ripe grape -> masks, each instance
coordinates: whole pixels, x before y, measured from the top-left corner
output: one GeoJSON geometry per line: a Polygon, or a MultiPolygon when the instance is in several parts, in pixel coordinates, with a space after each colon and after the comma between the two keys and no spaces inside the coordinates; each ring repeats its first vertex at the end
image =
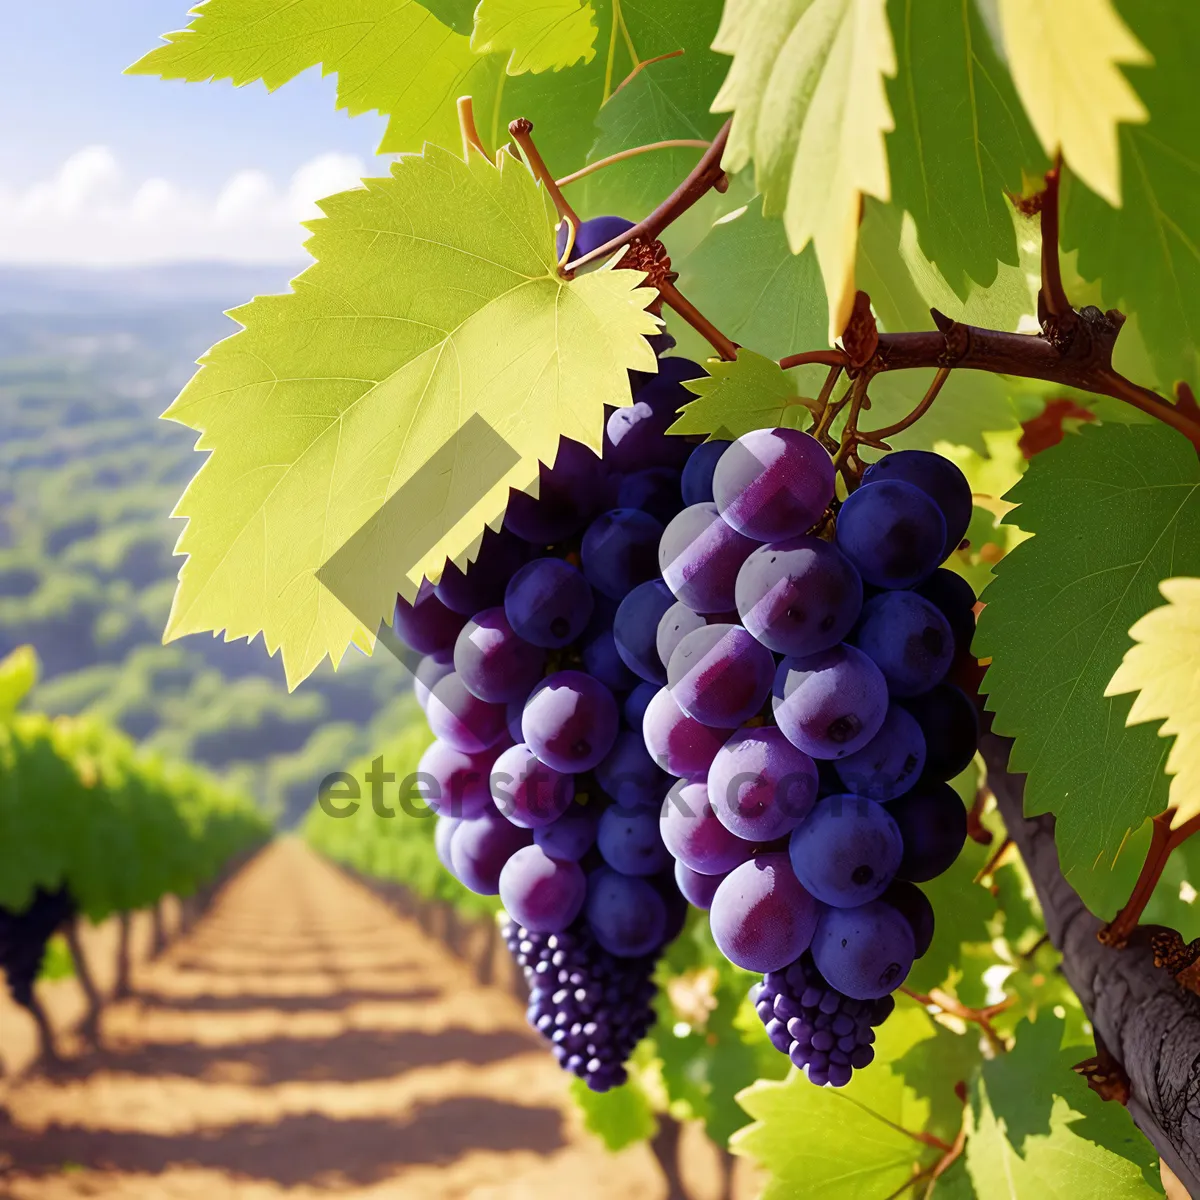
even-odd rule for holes
{"type": "Polygon", "coordinates": [[[831,458],[818,441],[805,432],[782,428],[754,430],[738,438],[720,458],[713,476],[714,500],[722,518],[737,531],[758,542],[774,542],[794,538],[809,531],[823,515],[834,496],[835,474],[831,458]]]}
{"type": "Polygon", "coordinates": [[[914,589],[917,593],[933,603],[946,618],[953,633],[957,653],[968,653],[974,635],[976,624],[974,609],[976,598],[971,586],[960,574],[940,566],[933,574],[914,589]]]}
{"type": "Polygon", "coordinates": [[[522,718],[523,739],[542,762],[562,773],[577,773],[594,768],[612,749],[618,729],[618,710],[612,692],[596,680],[580,671],[566,670],[551,675],[535,688],[525,703],[522,718]]]}
{"type": "Polygon", "coordinates": [[[667,923],[667,907],[657,889],[646,879],[622,874],[605,865],[594,871],[589,878],[586,905],[586,920],[600,946],[617,957],[638,957],[652,953],[662,945],[667,923]]]}
{"type": "Polygon", "coordinates": [[[572,804],[557,820],[533,830],[534,843],[542,848],[550,857],[579,862],[595,843],[600,813],[598,806],[594,804],[572,804]]]}
{"type": "Polygon", "coordinates": [[[808,892],[827,905],[843,908],[854,907],[875,899],[882,893],[895,876],[904,852],[900,828],[883,806],[858,796],[836,795],[821,800],[807,819],[792,832],[789,847],[790,860],[797,877],[808,892]]]}
{"type": "Polygon", "coordinates": [[[967,813],[962,800],[948,784],[940,783],[927,790],[922,787],[888,803],[885,807],[896,822],[903,840],[904,852],[897,871],[898,877],[914,882],[924,882],[941,874],[951,866],[961,851],[967,836],[967,813]]]}
{"type": "Polygon", "coordinates": [[[622,712],[625,722],[632,730],[641,735],[643,727],[644,715],[650,702],[659,690],[653,683],[639,683],[623,701],[622,712]]]}
{"type": "Polygon", "coordinates": [[[535,646],[554,649],[562,648],[580,636],[592,615],[594,604],[592,590],[580,571],[570,563],[554,558],[538,558],[526,564],[509,579],[504,596],[505,613],[514,633],[535,646]]]}
{"type": "Polygon", "coordinates": [[[679,891],[688,902],[698,908],[708,910],[716,891],[726,874],[706,875],[695,871],[680,860],[675,860],[674,877],[679,891]]]}
{"type": "Polygon", "coordinates": [[[637,585],[654,577],[656,573],[656,558],[659,540],[663,532],[662,524],[647,514],[634,509],[618,508],[601,514],[588,527],[583,536],[580,550],[584,577],[594,589],[618,601],[637,585]]]}
{"type": "Polygon", "coordinates": [[[553,823],[566,811],[574,797],[574,780],[571,774],[558,772],[541,761],[527,744],[519,743],[505,750],[494,762],[489,777],[489,794],[497,810],[515,825],[530,829],[553,823]]]}
{"type": "Polygon", "coordinates": [[[853,999],[864,1000],[880,999],[900,987],[910,970],[916,954],[912,927],[900,911],[879,899],[854,908],[826,908],[820,916],[812,942],[812,957],[817,968],[832,986],[853,999]]]}
{"type": "Polygon", "coordinates": [[[933,572],[944,556],[945,522],[936,504],[924,491],[900,480],[884,480],[853,492],[842,505],[838,515],[836,537],[837,546],[856,568],[864,581],[879,587],[893,589],[911,587],[933,572]]]}
{"type": "Polygon", "coordinates": [[[896,704],[890,704],[879,731],[867,744],[854,753],[836,761],[836,773],[847,791],[881,802],[892,800],[912,788],[922,774],[926,757],[925,738],[918,723],[907,710],[896,704]]]}
{"type": "Polygon", "coordinates": [[[502,704],[525,698],[534,685],[542,678],[545,662],[545,651],[519,637],[513,630],[501,606],[478,612],[463,628],[455,642],[454,669],[468,690],[480,700],[502,704]]]}
{"type": "Polygon", "coordinates": [[[65,886],[51,892],[39,886],[27,907],[18,913],[0,908],[0,966],[4,971],[11,996],[16,1003],[28,1009],[33,1007],[34,985],[41,971],[47,941],[76,910],[75,902],[65,886]]]}
{"type": "Polygon", "coordinates": [[[618,733],[612,751],[595,767],[594,776],[601,789],[618,804],[630,808],[652,806],[656,813],[666,779],[651,757],[640,733],[628,730],[618,733]]]}
{"type": "Polygon", "coordinates": [[[685,506],[713,501],[713,477],[718,461],[726,449],[731,445],[730,441],[717,439],[706,442],[694,448],[688,458],[683,470],[681,483],[682,501],[685,506]]]}
{"type": "Polygon", "coordinates": [[[658,547],[658,563],[663,579],[676,597],[695,611],[706,614],[727,612],[735,607],[735,590],[738,571],[756,544],[722,520],[715,503],[700,503],[682,510],[666,527],[658,547]]]}
{"type": "Polygon", "coordinates": [[[617,696],[626,693],[639,683],[638,677],[621,658],[612,629],[605,629],[585,643],[581,652],[585,670],[617,696]]]}
{"type": "Polygon", "coordinates": [[[924,450],[901,450],[890,453],[867,468],[862,479],[863,486],[886,480],[901,480],[924,491],[938,507],[943,517],[946,532],[941,555],[942,560],[955,550],[965,535],[972,516],[973,500],[970,484],[958,466],[940,454],[924,450]]]}
{"type": "Polygon", "coordinates": [[[596,843],[602,857],[609,866],[625,875],[643,876],[655,874],[671,866],[671,856],[660,835],[658,815],[654,810],[646,808],[629,808],[613,805],[606,809],[600,817],[596,843]]]}
{"type": "Polygon", "coordinates": [[[670,689],[664,686],[651,700],[644,713],[642,728],[646,748],[657,765],[675,777],[694,777],[704,774],[731,731],[715,729],[695,720],[683,712],[671,695],[670,689]]]}
{"type": "Polygon", "coordinates": [[[465,572],[449,559],[434,590],[437,598],[452,611],[468,616],[502,602],[506,585],[512,575],[525,561],[528,551],[527,545],[507,531],[496,532],[486,529],[477,556],[465,572]]]}
{"type": "Polygon", "coordinates": [[[855,644],[874,661],[884,675],[890,694],[899,697],[912,696],[929,690],[942,680],[953,662],[955,650],[953,634],[945,617],[932,602],[911,591],[891,591],[882,593],[867,601],[863,608],[861,621],[854,637],[855,644]]]}
{"type": "Polygon", "coordinates": [[[656,637],[660,622],[676,603],[667,585],[660,579],[654,579],[636,586],[622,599],[613,621],[613,632],[617,650],[625,664],[642,680],[661,685],[666,682],[666,672],[657,652],[656,637]]]}
{"type": "Polygon", "coordinates": [[[453,647],[426,654],[418,663],[414,676],[413,690],[414,696],[423,712],[426,712],[430,693],[435,685],[454,671],[453,656],[453,647]]]}
{"type": "Polygon", "coordinates": [[[707,625],[705,617],[697,613],[682,602],[676,601],[665,611],[660,619],[655,632],[655,647],[658,660],[662,666],[661,682],[665,683],[667,679],[666,668],[675,649],[685,636],[707,625]]]}
{"type": "Polygon", "coordinates": [[[751,842],[768,842],[789,833],[807,817],[816,802],[818,775],[813,759],[791,744],[777,728],[765,726],[737,730],[717,752],[709,770],[707,782],[710,801],[721,823],[734,834],[751,842]]]}
{"type": "Polygon", "coordinates": [[[450,842],[455,830],[461,822],[463,818],[443,813],[437,816],[435,826],[434,844],[437,857],[446,870],[453,874],[453,868],[450,856],[450,842]]]}
{"type": "Polygon", "coordinates": [[[888,700],[885,680],[876,665],[857,648],[844,644],[805,658],[785,658],[777,669],[774,686],[773,709],[777,725],[792,744],[816,759],[840,759],[864,747],[877,733],[886,715],[888,700]]]}
{"type": "Polygon", "coordinates": [[[735,965],[754,971],[779,970],[794,961],[811,943],[818,922],[819,905],[797,880],[786,853],[764,853],[735,867],[718,886],[710,907],[710,927],[718,948],[735,965]]]}
{"type": "Polygon", "coordinates": [[[672,696],[684,712],[705,724],[719,728],[734,728],[753,717],[761,710],[771,691],[776,663],[770,651],[738,624],[713,624],[687,634],[673,651],[668,668],[668,681],[672,696]]]}
{"type": "Polygon", "coordinates": [[[597,511],[603,473],[601,461],[589,448],[565,436],[560,440],[553,468],[540,464],[537,498],[517,489],[510,489],[504,524],[506,530],[534,546],[544,547],[562,542],[578,534],[597,511]]]}
{"type": "Polygon", "coordinates": [[[863,599],[862,580],[847,558],[834,546],[818,538],[803,535],[785,541],[768,543],[755,549],[740,567],[736,584],[737,609],[744,625],[757,639],[772,650],[795,656],[804,656],[833,647],[849,633],[858,618],[863,599]]]}
{"type": "Polygon", "coordinates": [[[918,959],[925,954],[932,942],[935,926],[934,910],[927,896],[914,884],[906,880],[895,879],[881,896],[881,900],[898,910],[908,921],[914,933],[914,957],[918,959]]]}
{"type": "Polygon", "coordinates": [[[754,844],[735,836],[719,819],[712,806],[705,781],[679,779],[663,800],[658,824],[662,842],[673,857],[698,873],[708,875],[724,874],[750,858],[754,849],[754,844]]]}
{"type": "Polygon", "coordinates": [[[437,598],[432,584],[423,579],[412,604],[398,594],[394,614],[393,629],[397,636],[413,650],[424,655],[452,648],[459,631],[465,622],[465,616],[448,608],[437,598]]]}
{"type": "Polygon", "coordinates": [[[430,690],[425,709],[428,724],[436,737],[457,749],[473,754],[488,749],[503,737],[507,730],[505,706],[486,702],[473,695],[455,672],[451,671],[435,683],[430,690]]]}
{"type": "Polygon", "coordinates": [[[975,755],[979,738],[979,723],[975,706],[962,690],[944,682],[925,694],[905,699],[902,704],[917,720],[926,741],[926,762],[923,779],[941,781],[951,779],[966,769],[975,755]]]}
{"type": "Polygon", "coordinates": [[[506,913],[526,929],[540,933],[556,933],[566,929],[575,919],[581,910],[586,896],[587,880],[584,872],[576,862],[550,857],[539,845],[528,845],[516,851],[502,868],[499,878],[499,894],[506,913]]]}
{"type": "Polygon", "coordinates": [[[492,799],[489,784],[489,774],[500,750],[496,747],[474,754],[468,754],[440,740],[435,740],[424,752],[417,766],[417,779],[426,788],[425,800],[434,812],[460,818],[473,818],[492,806],[492,799]]]}
{"type": "Polygon", "coordinates": [[[519,828],[506,819],[497,811],[490,809],[473,818],[463,820],[454,831],[450,839],[450,855],[454,875],[465,887],[478,894],[492,895],[498,892],[500,874],[506,862],[516,851],[532,843],[532,836],[528,830],[519,828]]]}
{"type": "MultiPolygon", "coordinates": [[[[634,223],[620,216],[603,215],[580,222],[576,227],[575,240],[572,248],[571,261],[580,258],[633,228],[634,223]]],[[[556,232],[556,252],[560,261],[566,249],[569,235],[568,224],[564,221],[558,225],[556,232]]]]}
{"type": "Polygon", "coordinates": [[[682,502],[679,471],[668,467],[650,467],[624,476],[620,482],[617,494],[617,507],[639,509],[665,524],[682,508],[682,502]]]}

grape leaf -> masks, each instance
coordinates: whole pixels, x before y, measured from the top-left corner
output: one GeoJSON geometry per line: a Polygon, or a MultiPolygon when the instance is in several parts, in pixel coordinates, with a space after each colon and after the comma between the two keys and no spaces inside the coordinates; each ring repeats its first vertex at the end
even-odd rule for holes
{"type": "MultiPolygon", "coordinates": [[[[928,1035],[915,1043],[900,1057],[892,1063],[892,1070],[902,1077],[907,1085],[930,1103],[930,1118],[925,1130],[949,1143],[953,1142],[961,1127],[963,1116],[963,1103],[955,1089],[960,1083],[969,1087],[982,1058],[978,1028],[968,1026],[965,1032],[956,1032],[931,1019],[928,1023],[928,1035]]],[[[906,1008],[914,1003],[901,995],[897,1000],[906,1008]]]]}
{"type": "Polygon", "coordinates": [[[1155,67],[1131,72],[1151,114],[1148,125],[1122,126],[1119,133],[1125,171],[1123,208],[1116,211],[1065,174],[1063,200],[1063,246],[1078,249],[1078,270],[1102,281],[1106,298],[1134,314],[1162,387],[1182,378],[1200,386],[1197,346],[1200,342],[1200,192],[1200,113],[1195,105],[1179,103],[1180,87],[1194,76],[1194,47],[1200,37],[1200,6],[1178,0],[1156,4],[1122,3],[1122,12],[1154,57],[1155,67]]]}
{"type": "Polygon", "coordinates": [[[1200,574],[1200,469],[1190,443],[1162,425],[1088,425],[1032,460],[1026,473],[1005,498],[1019,506],[1008,520],[1034,536],[1004,557],[983,597],[985,604],[973,650],[992,659],[983,683],[998,733],[1015,738],[1010,768],[1026,774],[1025,802],[1028,813],[1054,812],[1059,857],[1068,876],[1108,867],[1129,832],[1168,804],[1164,743],[1147,726],[1124,727],[1131,701],[1102,695],[1128,645],[1126,630],[1155,604],[1159,579],[1180,574],[1200,574]]]}
{"type": "Polygon", "coordinates": [[[294,281],[291,295],[259,298],[231,314],[246,328],[213,348],[166,416],[200,431],[199,448],[212,451],[176,509],[190,519],[177,548],[186,555],[166,637],[224,628],[228,639],[263,633],[270,653],[281,647],[290,685],[307,676],[328,652],[336,665],[350,642],[369,649],[380,618],[391,611],[397,589],[411,596],[423,574],[436,579],[447,556],[462,564],[474,555],[486,522],[498,525],[510,485],[525,489],[536,479],[538,460],[552,462],[562,433],[600,450],[604,404],[629,405],[627,368],[654,370],[654,355],[644,338],[658,327],[643,307],[656,293],[639,287],[640,273],[605,268],[566,283],[556,272],[553,206],[524,166],[503,154],[499,169],[475,153],[467,163],[436,147],[394,163],[391,176],[327,199],[308,245],[317,262],[294,281]]]}
{"type": "Polygon", "coordinates": [[[506,70],[509,75],[565,69],[580,61],[590,62],[594,56],[598,30],[595,24],[595,13],[588,0],[542,0],[532,7],[523,0],[481,0],[476,10],[471,46],[477,53],[509,52],[506,70]]]}
{"type": "Polygon", "coordinates": [[[700,398],[686,404],[669,432],[677,434],[705,434],[715,438],[734,438],[755,429],[779,426],[801,429],[811,424],[813,415],[805,400],[798,394],[793,373],[782,370],[775,361],[748,350],[741,350],[733,362],[711,361],[706,364],[709,375],[685,382],[684,386],[700,398]]]}
{"type": "Polygon", "coordinates": [[[129,73],[198,81],[229,79],[236,87],[260,79],[272,91],[315,65],[338,75],[337,102],[353,116],[375,109],[389,118],[379,152],[418,152],[426,140],[450,146],[460,143],[454,99],[461,94],[491,95],[494,65],[472,51],[469,38],[452,30],[415,0],[206,0],[186,29],[165,35],[167,45],[152,50],[127,69],[129,73]]]}
{"type": "Polygon", "coordinates": [[[800,1195],[842,1200],[899,1195],[917,1163],[923,1168],[935,1163],[940,1153],[912,1136],[925,1130],[931,1108],[893,1068],[893,1064],[930,1033],[928,1016],[916,1005],[899,1007],[880,1029],[876,1059],[869,1069],[857,1072],[845,1088],[815,1087],[797,1070],[781,1082],[759,1081],[738,1094],[738,1100],[755,1121],[734,1135],[729,1145],[732,1153],[752,1158],[771,1173],[762,1200],[787,1200],[800,1195]]]}
{"type": "Polygon", "coordinates": [[[1105,691],[1105,697],[1138,691],[1126,720],[1129,725],[1158,719],[1163,722],[1158,731],[1160,737],[1175,736],[1165,769],[1171,777],[1170,801],[1175,810],[1171,827],[1178,828],[1200,812],[1200,691],[1196,690],[1200,674],[1200,579],[1177,578],[1162,581],[1158,588],[1169,603],[1143,616],[1128,632],[1136,644],[1128,650],[1105,691]]]}
{"type": "Polygon", "coordinates": [[[1117,64],[1148,65],[1151,57],[1114,10],[1111,0],[997,0],[1005,52],[1016,88],[1047,155],[1061,151],[1067,164],[1092,190],[1113,206],[1121,205],[1121,192],[1117,124],[1146,122],[1146,109],[1117,64]]]}
{"type": "Polygon", "coordinates": [[[798,253],[813,240],[829,303],[829,340],[839,337],[848,320],[855,295],[855,251],[862,195],[889,199],[888,160],[883,135],[894,127],[883,80],[897,71],[884,0],[801,0],[787,5],[770,0],[744,0],[727,8],[713,48],[734,57],[725,81],[713,104],[713,110],[735,114],[723,165],[735,172],[753,160],[766,215],[782,215],[791,248],[798,253]]]}
{"type": "Polygon", "coordinates": [[[1017,1027],[1015,1043],[1009,1051],[983,1064],[982,1073],[993,1112],[1005,1125],[1009,1141],[1020,1151],[1029,1135],[1050,1135],[1052,1096],[1061,1093],[1061,1083],[1071,1073],[1071,1063],[1080,1057],[1079,1052],[1063,1054],[1060,1050],[1065,1020],[1044,1011],[1034,1023],[1023,1018],[1017,1027]]]}
{"type": "Polygon", "coordinates": [[[987,1102],[986,1089],[980,1089],[978,1108],[966,1146],[966,1162],[979,1200],[1045,1200],[1053,1198],[1103,1197],[1107,1200],[1147,1200],[1158,1195],[1146,1182],[1137,1166],[1123,1157],[1078,1135],[1071,1124],[1079,1119],[1064,1099],[1056,1096],[1051,1110],[1049,1135],[1027,1136],[1023,1156],[1014,1149],[1000,1120],[987,1102]]]}
{"type": "Polygon", "coordinates": [[[972,280],[986,286],[995,280],[998,261],[1017,265],[1017,255],[1007,190],[1020,195],[1023,170],[1043,170],[1045,161],[1033,131],[1015,93],[1008,71],[996,54],[975,5],[957,0],[889,0],[889,14],[899,60],[899,73],[887,88],[897,127],[887,138],[894,204],[914,215],[922,249],[957,293],[965,300],[972,280]]]}
{"type": "Polygon", "coordinates": [[[632,1076],[624,1085],[603,1093],[594,1092],[581,1079],[572,1079],[570,1085],[572,1099],[582,1112],[586,1128],[601,1139],[610,1152],[616,1152],[634,1143],[650,1139],[656,1132],[657,1122],[648,1097],[632,1076]]]}
{"type": "Polygon", "coordinates": [[[23,700],[36,684],[40,673],[39,659],[32,645],[21,645],[0,660],[0,720],[11,717],[23,700]]]}

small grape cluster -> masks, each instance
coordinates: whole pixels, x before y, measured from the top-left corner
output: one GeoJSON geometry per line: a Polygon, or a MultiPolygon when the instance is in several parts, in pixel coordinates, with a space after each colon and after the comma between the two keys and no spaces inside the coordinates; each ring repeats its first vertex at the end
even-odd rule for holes
{"type": "Polygon", "coordinates": [[[5,973],[9,990],[15,1002],[27,1008],[31,1007],[34,984],[41,969],[48,940],[75,911],[74,902],[65,887],[50,892],[39,888],[28,906],[19,913],[0,908],[0,965],[5,973]]]}
{"type": "Polygon", "coordinates": [[[585,1081],[593,1091],[602,1092],[626,1082],[625,1061],[654,1022],[652,977],[656,955],[631,958],[612,955],[599,946],[585,922],[578,922],[571,929],[555,934],[533,933],[510,919],[503,927],[502,934],[530,989],[528,1016],[531,1026],[548,1040],[561,1067],[585,1081]]]}

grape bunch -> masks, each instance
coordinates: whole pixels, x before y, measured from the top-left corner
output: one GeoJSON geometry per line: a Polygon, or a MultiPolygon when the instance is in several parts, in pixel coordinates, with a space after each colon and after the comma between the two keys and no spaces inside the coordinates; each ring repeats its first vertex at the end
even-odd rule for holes
{"type": "Polygon", "coordinates": [[[833,460],[807,433],[779,428],[755,430],[723,445],[711,441],[692,453],[706,484],[666,527],[659,545],[659,570],[677,602],[659,622],[655,641],[666,681],[646,706],[642,734],[652,758],[676,778],[661,806],[660,827],[684,896],[708,910],[714,942],[729,961],[765,976],[751,996],[772,1042],[816,1083],[840,1086],[872,1058],[873,1029],[891,1010],[890,998],[933,938],[933,911],[917,885],[949,868],[968,833],[965,808],[947,781],[967,767],[975,752],[979,729],[973,703],[950,679],[969,659],[975,595],[962,578],[940,566],[964,536],[973,506],[969,484],[952,462],[928,451],[895,451],[867,469],[858,488],[837,505],[833,460]]]}
{"type": "Polygon", "coordinates": [[[65,887],[50,892],[38,887],[29,906],[17,913],[0,907],[0,966],[4,971],[11,996],[15,1002],[27,1008],[31,1007],[34,983],[40,973],[48,940],[75,911],[74,902],[65,887]]]}

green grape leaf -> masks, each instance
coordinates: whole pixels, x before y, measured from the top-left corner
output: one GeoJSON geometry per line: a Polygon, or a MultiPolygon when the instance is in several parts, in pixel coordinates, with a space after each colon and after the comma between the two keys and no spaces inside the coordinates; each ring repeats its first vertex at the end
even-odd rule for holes
{"type": "Polygon", "coordinates": [[[884,134],[894,127],[883,80],[897,71],[884,0],[830,0],[826,3],[779,4],[773,0],[742,0],[728,5],[713,48],[734,57],[727,77],[713,104],[714,111],[734,113],[723,165],[735,172],[754,160],[756,181],[767,215],[782,215],[791,248],[798,253],[813,240],[829,303],[829,341],[841,335],[849,318],[855,292],[855,251],[862,196],[869,195],[887,201],[890,187],[884,134]]]}
{"type": "Polygon", "coordinates": [[[472,52],[469,38],[448,28],[416,0],[206,0],[186,29],[165,35],[167,44],[150,51],[128,69],[128,73],[197,81],[229,79],[236,87],[259,79],[272,91],[315,65],[338,76],[337,102],[353,116],[375,109],[389,118],[379,152],[417,152],[426,141],[453,146],[460,143],[454,97],[475,92],[489,96],[494,89],[494,65],[472,52]]]}
{"type": "Polygon", "coordinates": [[[35,649],[30,645],[21,645],[0,660],[0,719],[11,717],[23,700],[36,684],[40,673],[40,665],[35,649]]]}
{"type": "Polygon", "coordinates": [[[476,0],[420,0],[422,6],[429,10],[436,18],[456,32],[469,37],[473,31],[476,0]]]}
{"type": "Polygon", "coordinates": [[[930,1103],[930,1118],[925,1130],[951,1144],[959,1131],[963,1117],[963,1102],[955,1090],[958,1083],[969,1087],[983,1058],[977,1029],[969,1026],[964,1034],[951,1030],[931,1019],[928,1023],[929,1035],[916,1042],[892,1064],[892,1068],[918,1096],[925,1098],[930,1103]]]}
{"type": "Polygon", "coordinates": [[[1120,124],[1122,206],[1117,210],[1064,172],[1062,238],[1064,249],[1078,248],[1078,269],[1087,277],[1101,279],[1106,297],[1138,317],[1138,326],[1163,387],[1183,378],[1200,387],[1200,254],[1200,114],[1194,105],[1179,102],[1180,90],[1195,75],[1192,48],[1200,37],[1200,7],[1183,0],[1148,4],[1122,0],[1118,5],[1123,18],[1153,58],[1153,65],[1123,68],[1151,114],[1148,124],[1120,124]]]}
{"type": "Polygon", "coordinates": [[[476,10],[471,46],[477,53],[506,52],[510,55],[505,69],[509,75],[565,69],[580,61],[590,62],[594,56],[597,33],[595,14],[588,0],[544,0],[532,6],[522,0],[481,0],[476,10]]]}
{"type": "Polygon", "coordinates": [[[686,404],[669,432],[677,434],[705,434],[715,438],[734,438],[755,429],[778,426],[801,429],[811,424],[813,415],[808,403],[796,390],[794,374],[781,369],[776,361],[743,349],[733,362],[710,361],[707,365],[710,375],[685,382],[685,386],[700,398],[686,404]]]}
{"type": "Polygon", "coordinates": [[[604,405],[629,405],[627,368],[654,370],[654,355],[644,338],[658,327],[643,307],[654,295],[637,272],[604,268],[567,283],[556,272],[553,205],[523,165],[503,154],[500,168],[474,153],[469,163],[431,146],[394,164],[390,176],[326,200],[307,247],[317,260],[284,296],[261,297],[231,314],[246,328],[213,348],[166,416],[201,432],[197,447],[211,452],[176,509],[190,520],[177,549],[190,556],[182,569],[166,637],[225,628],[228,639],[263,634],[270,653],[282,647],[286,676],[293,687],[329,654],[337,665],[350,642],[370,650],[379,621],[392,610],[397,589],[411,597],[422,575],[437,579],[447,558],[463,564],[475,555],[486,523],[498,527],[510,487],[530,488],[540,462],[553,462],[561,433],[601,450],[604,405]]]}
{"type": "MultiPolygon", "coordinates": [[[[1141,1172],[1144,1180],[1157,1195],[1163,1193],[1158,1154],[1153,1145],[1135,1124],[1126,1106],[1116,1102],[1104,1100],[1091,1089],[1083,1076],[1071,1070],[1064,1072],[1054,1089],[1074,1111],[1083,1115],[1083,1119],[1072,1123],[1070,1130],[1079,1137],[1096,1144],[1136,1165],[1141,1172]]],[[[1088,1055],[1088,1050],[1064,1052],[1064,1060],[1077,1060],[1088,1055]]]]}
{"type": "Polygon", "coordinates": [[[1017,254],[1007,190],[1020,195],[1023,167],[1031,172],[1045,169],[1045,156],[975,5],[957,0],[889,0],[889,15],[899,61],[899,73],[887,86],[897,126],[887,139],[894,205],[914,215],[922,250],[960,296],[966,300],[971,280],[986,286],[996,278],[998,261],[1017,265],[1017,254]]]}
{"type": "Polygon", "coordinates": [[[868,1070],[857,1072],[846,1088],[816,1088],[797,1070],[781,1082],[757,1082],[740,1093],[738,1100],[755,1121],[732,1137],[729,1148],[736,1154],[752,1158],[771,1173],[762,1200],[783,1200],[808,1195],[837,1200],[899,1195],[915,1170],[929,1168],[940,1156],[938,1151],[914,1137],[925,1130],[930,1114],[929,1103],[908,1086],[893,1064],[930,1033],[928,1016],[914,1004],[899,1007],[880,1029],[876,1058],[868,1070]]]}
{"type": "Polygon", "coordinates": [[[594,1092],[581,1079],[572,1079],[570,1085],[572,1099],[582,1112],[586,1128],[601,1139],[609,1151],[614,1153],[632,1144],[652,1138],[657,1130],[657,1120],[647,1095],[632,1076],[624,1085],[603,1093],[594,1092]]]}
{"type": "Polygon", "coordinates": [[[1052,1198],[1103,1197],[1107,1200],[1146,1200],[1159,1194],[1147,1184],[1138,1167],[1123,1157],[1078,1135],[1074,1123],[1079,1119],[1064,1099],[1056,1096],[1051,1110],[1049,1134],[1026,1137],[1023,1154],[1017,1152],[1006,1133],[1004,1124],[988,1103],[986,1089],[979,1089],[978,1108],[966,1145],[966,1163],[979,1200],[1046,1200],[1052,1198]]]}
{"type": "Polygon", "coordinates": [[[1079,1058],[1078,1051],[1064,1056],[1060,1051],[1065,1020],[1043,1011],[1035,1022],[1023,1019],[1016,1028],[1014,1045],[1009,1051],[983,1064],[982,1073],[993,1112],[1005,1124],[1009,1140],[1019,1150],[1023,1149],[1026,1137],[1033,1135],[1049,1135],[1052,1097],[1061,1092],[1065,1077],[1071,1073],[1070,1064],[1079,1058]]]}
{"type": "Polygon", "coordinates": [[[1168,780],[1163,770],[1168,748],[1152,726],[1125,727],[1131,697],[1105,697],[1103,693],[1129,644],[1128,628],[1159,602],[1158,581],[1173,575],[1200,575],[1200,469],[1190,443],[1162,425],[1090,425],[1034,458],[1024,476],[1004,497],[1020,507],[1006,519],[1034,536],[1014,549],[996,566],[996,579],[988,586],[973,651],[992,660],[983,683],[999,734],[1015,738],[1010,769],[1026,774],[1025,803],[1027,813],[1055,813],[1058,852],[1067,876],[1108,869],[1130,831],[1167,806],[1168,780]]]}

